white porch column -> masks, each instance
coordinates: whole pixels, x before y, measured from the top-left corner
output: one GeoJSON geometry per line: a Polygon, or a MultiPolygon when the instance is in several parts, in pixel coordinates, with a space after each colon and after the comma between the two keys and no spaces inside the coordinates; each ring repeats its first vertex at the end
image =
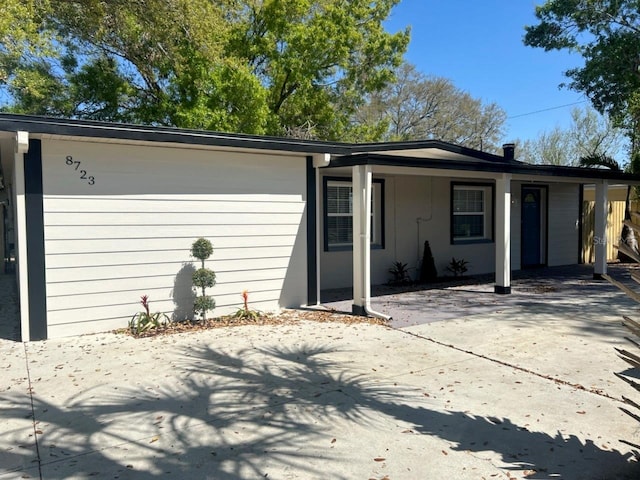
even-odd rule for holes
{"type": "Polygon", "coordinates": [[[496,235],[495,242],[495,293],[502,294],[507,294],[511,293],[511,247],[510,243],[511,231],[511,174],[503,174],[496,179],[495,234],[496,235]]]}
{"type": "Polygon", "coordinates": [[[593,279],[602,279],[602,275],[607,274],[607,227],[608,205],[608,182],[605,180],[595,184],[595,216],[594,239],[595,261],[593,279]]]}
{"type": "Polygon", "coordinates": [[[14,231],[16,274],[19,298],[20,319],[21,327],[21,341],[26,342],[30,340],[29,315],[29,293],[27,259],[26,218],[24,156],[29,150],[29,133],[24,131],[18,131],[16,135],[13,178],[13,188],[15,197],[14,204],[14,231]]]}
{"type": "Polygon", "coordinates": [[[353,303],[352,310],[354,314],[367,315],[367,309],[370,299],[371,286],[370,271],[370,251],[371,225],[370,221],[371,213],[371,199],[372,177],[371,167],[367,165],[352,166],[352,193],[353,231],[353,303]]]}
{"type": "Polygon", "coordinates": [[[320,153],[322,154],[314,154],[312,158],[315,175],[315,185],[316,197],[315,201],[316,209],[316,305],[320,305],[321,301],[321,258],[323,247],[323,239],[321,222],[322,214],[322,201],[323,197],[322,188],[322,184],[320,172],[320,168],[329,166],[331,158],[330,154],[320,153]]]}

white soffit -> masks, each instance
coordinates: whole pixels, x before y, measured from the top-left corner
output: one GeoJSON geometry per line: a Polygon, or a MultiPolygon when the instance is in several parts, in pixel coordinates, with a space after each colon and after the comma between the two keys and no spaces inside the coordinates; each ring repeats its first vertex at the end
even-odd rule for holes
{"type": "Polygon", "coordinates": [[[482,161],[481,159],[437,148],[423,148],[419,149],[387,150],[366,152],[368,153],[389,156],[404,156],[402,157],[421,159],[421,158],[428,159],[459,160],[460,161],[482,161]]]}

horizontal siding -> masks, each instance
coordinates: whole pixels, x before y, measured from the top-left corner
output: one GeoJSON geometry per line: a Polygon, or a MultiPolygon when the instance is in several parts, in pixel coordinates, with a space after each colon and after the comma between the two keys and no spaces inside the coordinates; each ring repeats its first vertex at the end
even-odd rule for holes
{"type": "MultiPolygon", "coordinates": [[[[192,239],[196,237],[206,237],[213,242],[216,237],[243,236],[265,236],[265,227],[261,225],[207,225],[162,225],[141,227],[134,225],[104,225],[87,228],[81,225],[57,226],[46,226],[46,241],[51,240],[106,239],[134,239],[142,241],[147,239],[168,238],[192,239]]],[[[292,222],[285,225],[270,225],[273,227],[267,236],[275,236],[286,235],[294,238],[300,227],[292,222]]]]}
{"type": "MultiPolygon", "coordinates": [[[[72,294],[49,297],[48,306],[49,312],[76,309],[84,309],[89,305],[93,308],[101,306],[120,305],[129,305],[131,301],[122,301],[131,297],[118,295],[124,292],[100,292],[90,294],[76,295],[72,294]]],[[[242,299],[241,292],[236,285],[232,284],[221,283],[211,289],[210,293],[220,305],[239,307],[242,299]]],[[[267,292],[278,291],[282,286],[282,279],[274,279],[272,280],[252,281],[251,300],[255,301],[258,292],[267,292]]],[[[137,302],[142,294],[148,294],[154,307],[159,302],[173,301],[173,297],[166,296],[166,292],[161,285],[155,289],[146,288],[139,296],[132,298],[137,302]]],[[[135,307],[133,313],[141,308],[135,307]]]]}
{"type": "Polygon", "coordinates": [[[160,211],[167,213],[271,213],[275,204],[280,213],[297,213],[299,201],[289,196],[269,195],[269,200],[266,204],[264,196],[252,195],[239,197],[217,195],[215,204],[208,200],[202,200],[200,196],[192,196],[186,195],[179,198],[168,198],[149,196],[142,198],[129,196],[119,196],[115,198],[103,196],[94,196],[80,195],[76,197],[57,196],[49,200],[48,208],[49,212],[73,213],[78,211],[78,204],[82,204],[82,212],[143,212],[156,213],[160,211]]]}
{"type": "MultiPolygon", "coordinates": [[[[120,277],[113,279],[98,279],[79,281],[73,283],[66,281],[57,283],[49,281],[47,290],[49,299],[54,297],[102,293],[125,293],[131,291],[139,291],[142,279],[144,282],[145,292],[166,289],[167,284],[174,282],[176,274],[172,272],[172,274],[151,276],[144,272],[144,276],[120,277]]],[[[244,284],[248,282],[254,285],[257,281],[282,279],[286,274],[287,268],[269,268],[265,269],[253,269],[248,271],[216,272],[218,285],[211,290],[213,295],[221,285],[230,285],[235,286],[236,291],[240,291],[244,284]]],[[[190,266],[184,270],[188,276],[195,270],[195,266],[190,266]]]]}
{"type": "Polygon", "coordinates": [[[512,270],[521,270],[521,241],[522,243],[521,231],[522,227],[521,222],[522,217],[521,212],[522,185],[514,181],[511,186],[512,198],[511,209],[511,266],[512,270]]]}
{"type": "MultiPolygon", "coordinates": [[[[141,310],[138,297],[129,301],[124,297],[120,297],[120,302],[116,296],[102,304],[87,306],[69,307],[59,310],[48,309],[47,317],[49,326],[60,326],[65,325],[69,329],[65,336],[75,334],[75,325],[109,320],[108,329],[124,328],[135,312],[141,310]],[[76,316],[76,312],[81,314],[76,316]]],[[[223,295],[213,295],[217,304],[216,309],[227,309],[229,314],[242,307],[242,300],[239,293],[223,295]]],[[[262,305],[267,305],[271,303],[273,296],[278,294],[279,290],[252,290],[250,294],[251,307],[260,309],[262,305]]],[[[150,297],[152,312],[164,312],[170,317],[175,314],[176,302],[172,299],[150,297]]],[[[189,303],[192,299],[186,299],[189,303]]]]}
{"type": "MultiPolygon", "coordinates": [[[[133,266],[159,263],[163,264],[168,263],[181,264],[187,262],[200,262],[190,257],[188,250],[152,250],[132,252],[121,252],[117,251],[81,254],[66,254],[48,255],[47,260],[47,269],[87,268],[129,265],[133,266]]],[[[267,258],[289,258],[293,245],[288,246],[253,248],[236,248],[218,249],[207,263],[214,260],[217,266],[226,262],[250,260],[261,260],[267,258]]]]}
{"type": "Polygon", "coordinates": [[[190,277],[201,263],[190,256],[191,243],[200,236],[212,241],[214,252],[205,265],[216,272],[217,284],[206,292],[216,300],[215,316],[232,313],[242,305],[241,291],[249,289],[251,306],[261,310],[270,311],[306,303],[305,194],[306,163],[303,158],[281,157],[265,154],[254,155],[134,146],[110,145],[97,148],[86,142],[46,141],[43,150],[45,247],[48,320],[51,336],[61,336],[126,326],[132,315],[141,309],[140,295],[149,294],[153,311],[163,311],[176,320],[191,316],[195,294],[190,277]],[[82,168],[95,177],[96,185],[90,186],[81,181],[64,160],[69,155],[82,162],[82,168]]]}
{"type": "Polygon", "coordinates": [[[579,196],[579,184],[551,184],[549,188],[548,207],[548,266],[568,265],[578,263],[579,249],[579,217],[580,213],[579,196]]]}
{"type": "MultiPolygon", "coordinates": [[[[152,276],[177,274],[183,267],[193,265],[196,269],[200,265],[192,260],[181,262],[164,262],[159,255],[157,262],[142,263],[134,265],[121,264],[117,265],[94,266],[47,269],[47,283],[71,282],[126,278],[138,278],[152,276]]],[[[287,268],[289,264],[289,257],[279,257],[271,259],[246,259],[223,261],[219,261],[215,259],[207,261],[205,266],[215,271],[218,276],[227,272],[237,272],[241,271],[248,272],[258,269],[287,268]]],[[[49,256],[46,261],[49,262],[49,256]]]]}
{"type": "MultiPolygon", "coordinates": [[[[133,242],[128,238],[106,239],[73,239],[47,240],[45,247],[48,255],[97,253],[106,251],[123,252],[172,251],[186,252],[185,248],[176,248],[176,243],[181,241],[190,248],[192,236],[185,238],[167,237],[159,238],[155,237],[145,238],[143,242],[133,242]]],[[[222,250],[233,249],[292,246],[291,234],[276,235],[232,236],[223,237],[217,236],[207,236],[214,246],[214,254],[216,258],[222,250]]]]}
{"type": "Polygon", "coordinates": [[[132,226],[140,227],[149,226],[181,226],[198,227],[205,224],[210,227],[225,226],[259,227],[298,226],[300,203],[297,212],[281,212],[272,207],[272,212],[248,213],[194,212],[190,211],[170,213],[146,212],[134,212],[130,211],[112,212],[47,212],[45,223],[45,227],[52,226],[60,226],[65,227],[80,226],[84,228],[88,226],[115,226],[119,227],[132,226]]]}

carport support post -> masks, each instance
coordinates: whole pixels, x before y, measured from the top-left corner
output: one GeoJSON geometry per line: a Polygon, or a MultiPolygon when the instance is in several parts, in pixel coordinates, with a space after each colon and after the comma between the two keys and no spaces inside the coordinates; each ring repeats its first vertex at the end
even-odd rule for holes
{"type": "Polygon", "coordinates": [[[495,293],[502,294],[507,294],[511,293],[511,272],[510,249],[511,225],[511,174],[503,174],[496,179],[496,218],[495,243],[496,247],[495,258],[495,293]]]}
{"type": "Polygon", "coordinates": [[[27,240],[26,233],[27,229],[26,212],[25,171],[24,158],[29,150],[29,133],[25,131],[18,131],[16,135],[13,180],[15,204],[14,218],[15,223],[14,228],[16,255],[16,275],[18,283],[21,341],[26,342],[31,340],[30,335],[29,287],[28,280],[27,253],[27,240]]]}
{"type": "Polygon", "coordinates": [[[607,232],[606,232],[608,208],[608,183],[605,179],[595,184],[595,215],[594,240],[595,261],[593,279],[602,279],[602,276],[607,273],[607,232]]]}
{"type": "Polygon", "coordinates": [[[352,166],[352,203],[353,225],[353,303],[352,310],[354,314],[367,316],[366,307],[370,298],[371,285],[370,274],[370,231],[372,174],[371,167],[367,165],[352,166]]]}

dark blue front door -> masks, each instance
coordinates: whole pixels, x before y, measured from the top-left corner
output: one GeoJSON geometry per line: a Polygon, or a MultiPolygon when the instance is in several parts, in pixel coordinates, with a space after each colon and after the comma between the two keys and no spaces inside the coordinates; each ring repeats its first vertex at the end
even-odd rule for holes
{"type": "Polygon", "coordinates": [[[537,188],[530,188],[522,187],[522,255],[521,262],[523,267],[540,265],[543,263],[541,259],[541,232],[542,228],[541,215],[541,189],[537,188]]]}

